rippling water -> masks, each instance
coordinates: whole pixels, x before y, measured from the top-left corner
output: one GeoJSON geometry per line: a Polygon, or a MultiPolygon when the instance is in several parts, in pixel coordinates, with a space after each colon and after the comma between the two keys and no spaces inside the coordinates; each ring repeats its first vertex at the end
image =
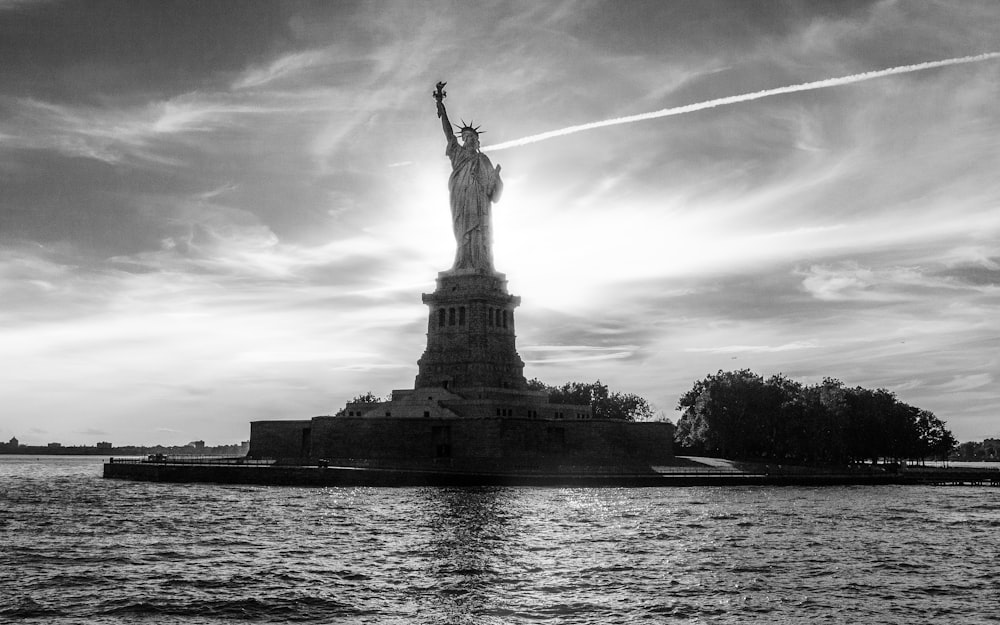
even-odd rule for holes
{"type": "Polygon", "coordinates": [[[505,488],[461,489],[300,488],[157,484],[102,480],[100,458],[0,456],[0,622],[55,623],[217,623],[247,620],[266,623],[603,623],[662,622],[721,623],[995,623],[1000,621],[1000,490],[980,487],[913,487],[581,489],[505,488]]]}

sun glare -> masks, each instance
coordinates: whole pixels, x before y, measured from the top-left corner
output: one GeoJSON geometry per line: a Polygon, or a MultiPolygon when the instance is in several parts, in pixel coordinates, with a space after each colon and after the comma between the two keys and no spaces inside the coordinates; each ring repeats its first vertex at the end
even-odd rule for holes
{"type": "Polygon", "coordinates": [[[615,214],[610,220],[607,213],[584,206],[573,206],[557,209],[535,200],[529,191],[511,190],[505,209],[494,211],[497,268],[506,273],[521,295],[531,295],[532,301],[542,306],[558,309],[572,309],[603,305],[606,300],[605,289],[617,283],[674,277],[746,261],[759,255],[746,234],[722,231],[704,214],[688,214],[655,206],[633,204],[606,208],[615,214]]]}

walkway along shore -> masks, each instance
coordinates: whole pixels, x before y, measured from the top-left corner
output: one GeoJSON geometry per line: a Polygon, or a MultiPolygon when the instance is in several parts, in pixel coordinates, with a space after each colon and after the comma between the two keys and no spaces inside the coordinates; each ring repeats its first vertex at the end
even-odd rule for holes
{"type": "Polygon", "coordinates": [[[713,466],[587,467],[559,467],[480,470],[427,466],[416,467],[354,466],[346,462],[314,465],[279,464],[272,460],[250,460],[242,458],[153,457],[149,458],[112,458],[104,466],[103,477],[142,481],[307,486],[535,486],[560,487],[771,486],[897,485],[914,484],[1000,486],[1000,469],[905,467],[891,472],[881,468],[859,467],[841,471],[759,466],[753,469],[713,466]]]}

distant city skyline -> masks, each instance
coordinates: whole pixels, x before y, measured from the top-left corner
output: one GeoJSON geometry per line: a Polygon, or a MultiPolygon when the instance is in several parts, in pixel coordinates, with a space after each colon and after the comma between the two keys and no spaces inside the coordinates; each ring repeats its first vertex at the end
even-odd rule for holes
{"type": "MultiPolygon", "coordinates": [[[[997,52],[998,2],[567,2],[535,3],[65,2],[0,0],[0,327],[0,441],[91,446],[100,441],[229,444],[249,438],[249,421],[333,414],[355,395],[412,387],[425,341],[427,310],[420,300],[454,256],[446,187],[450,169],[431,92],[444,79],[450,116],[483,126],[487,146],[564,128],[865,72],[997,52]]],[[[677,398],[708,373],[743,368],[813,384],[831,376],[850,386],[891,389],[903,402],[935,412],[961,441],[1000,437],[1000,149],[1000,60],[988,59],[596,129],[489,153],[503,168],[505,192],[494,213],[494,262],[519,297],[517,344],[528,376],[551,384],[599,379],[614,389],[642,395],[673,420],[677,398]]]]}

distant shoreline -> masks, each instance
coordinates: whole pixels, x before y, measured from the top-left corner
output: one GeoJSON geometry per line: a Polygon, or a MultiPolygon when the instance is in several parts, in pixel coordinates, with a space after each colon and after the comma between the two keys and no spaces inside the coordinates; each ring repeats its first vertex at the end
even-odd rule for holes
{"type": "Polygon", "coordinates": [[[129,446],[105,448],[77,446],[54,447],[42,446],[21,446],[16,449],[6,448],[0,448],[0,455],[27,455],[36,456],[40,455],[57,456],[143,456],[153,454],[180,455],[215,456],[241,456],[246,454],[246,449],[238,445],[218,446],[201,448],[183,447],[148,446],[129,446]]]}

